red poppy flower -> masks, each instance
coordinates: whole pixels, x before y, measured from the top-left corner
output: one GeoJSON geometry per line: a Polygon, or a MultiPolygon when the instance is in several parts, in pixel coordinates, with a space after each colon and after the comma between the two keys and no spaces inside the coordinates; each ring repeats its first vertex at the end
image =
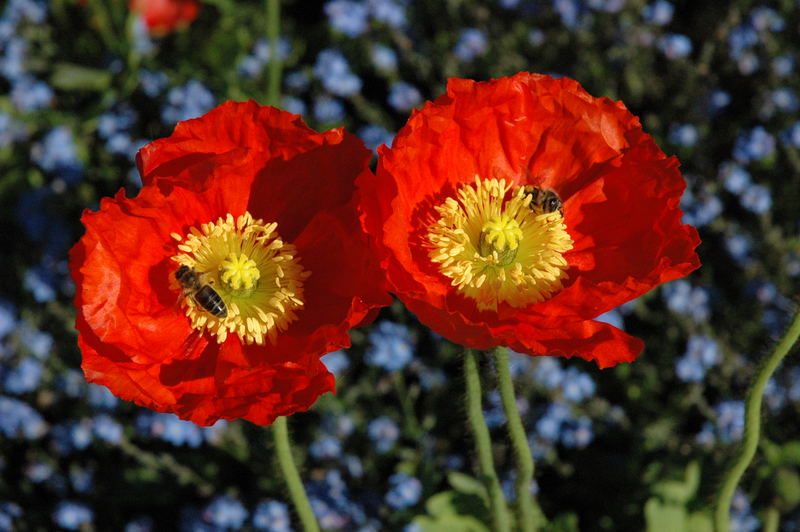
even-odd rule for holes
{"type": "Polygon", "coordinates": [[[681,224],[680,197],[685,186],[674,157],[667,158],[622,103],[590,96],[575,81],[521,72],[513,77],[483,82],[451,78],[446,94],[414,114],[396,136],[391,148],[381,147],[377,177],[366,176],[358,182],[362,193],[362,225],[372,237],[392,290],[423,323],[450,340],[471,348],[486,349],[502,345],[532,355],[580,356],[605,367],[636,358],[643,342],[593,318],[666,282],[686,275],[700,265],[694,249],[700,242],[695,228],[681,224]]]}
{"type": "Polygon", "coordinates": [[[85,211],[82,218],[87,232],[71,251],[70,266],[77,290],[79,344],[87,380],[104,385],[123,399],[205,425],[220,419],[244,418],[259,424],[269,424],[277,417],[309,408],[320,394],[334,389],[334,379],[319,360],[323,354],[349,345],[348,330],[370,318],[374,310],[391,302],[358,221],[354,179],[369,172],[370,153],[359,139],[339,129],[319,134],[306,126],[297,115],[251,103],[226,103],[198,119],[179,123],[171,136],[146,145],[136,156],[144,186],[135,198],[126,198],[123,192],[102,201],[98,212],[85,211]]]}
{"type": "Polygon", "coordinates": [[[200,5],[197,0],[129,0],[129,9],[141,14],[147,28],[152,35],[161,36],[172,32],[191,23],[199,15],[200,5]]]}

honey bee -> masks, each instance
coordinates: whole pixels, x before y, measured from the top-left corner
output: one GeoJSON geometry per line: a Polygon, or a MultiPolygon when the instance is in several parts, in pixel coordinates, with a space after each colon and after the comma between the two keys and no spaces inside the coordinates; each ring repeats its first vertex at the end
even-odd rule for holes
{"type": "Polygon", "coordinates": [[[203,275],[192,268],[182,264],[175,273],[175,277],[183,289],[183,297],[190,297],[201,308],[213,316],[219,318],[223,318],[227,317],[227,307],[223,299],[213,288],[210,284],[204,283],[202,279],[203,275]]]}
{"type": "Polygon", "coordinates": [[[524,188],[525,193],[531,197],[531,200],[529,206],[532,210],[535,206],[545,213],[549,213],[558,212],[563,215],[563,204],[556,192],[550,189],[545,189],[535,186],[528,186],[524,188]]]}

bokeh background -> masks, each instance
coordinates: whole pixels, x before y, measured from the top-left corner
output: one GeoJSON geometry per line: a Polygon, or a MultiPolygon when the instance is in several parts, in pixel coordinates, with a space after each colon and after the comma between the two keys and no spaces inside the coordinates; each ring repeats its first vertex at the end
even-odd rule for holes
{"type": "MultiPolygon", "coordinates": [[[[719,477],[742,437],[744,393],[759,363],[783,331],[796,306],[800,277],[800,73],[800,2],[591,0],[283,1],[278,52],[283,63],[282,106],[319,130],[342,126],[358,134],[370,148],[390,142],[413,108],[442,94],[448,77],[494,78],[524,70],[577,79],[592,95],[623,100],[666,153],[679,156],[688,187],[681,203],[686,220],[700,229],[703,268],[600,317],[645,340],[646,350],[636,362],[601,371],[587,361],[512,355],[512,370],[537,469],[533,490],[556,531],[668,531],[677,514],[703,531],[719,477]]],[[[74,327],[73,286],[67,271],[67,250],[81,236],[80,213],[122,188],[132,197],[141,185],[133,160],[139,146],[169,134],[177,121],[199,116],[227,99],[265,101],[271,52],[266,39],[266,7],[261,0],[205,0],[195,21],[175,33],[156,38],[122,0],[5,0],[0,9],[0,480],[0,530],[168,531],[297,530],[274,458],[270,430],[237,420],[204,428],[118,400],[104,388],[84,382],[74,327]]],[[[489,530],[464,413],[460,349],[431,333],[397,302],[372,325],[352,333],[353,348],[323,358],[337,377],[338,394],[323,396],[311,410],[289,418],[297,459],[317,517],[324,529],[352,531],[489,530]]],[[[800,531],[800,366],[795,352],[768,384],[764,413],[764,441],[735,498],[731,519],[735,531],[756,531],[777,512],[781,531],[800,531]]],[[[483,365],[486,416],[495,442],[495,459],[508,496],[513,498],[513,463],[489,357],[483,365]]]]}

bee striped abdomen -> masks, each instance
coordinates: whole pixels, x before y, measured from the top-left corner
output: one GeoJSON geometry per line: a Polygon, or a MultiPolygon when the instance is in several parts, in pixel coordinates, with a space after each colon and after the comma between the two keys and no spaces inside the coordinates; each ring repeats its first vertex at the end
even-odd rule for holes
{"type": "Polygon", "coordinates": [[[227,308],[225,303],[219,294],[212,288],[208,285],[203,285],[198,291],[194,292],[192,296],[195,302],[205,310],[214,316],[221,318],[225,318],[227,315],[227,308]]]}

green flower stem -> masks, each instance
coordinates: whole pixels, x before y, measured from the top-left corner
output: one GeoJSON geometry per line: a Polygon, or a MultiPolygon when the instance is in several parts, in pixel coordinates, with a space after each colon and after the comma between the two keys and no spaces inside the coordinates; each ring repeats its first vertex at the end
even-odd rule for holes
{"type": "Polygon", "coordinates": [[[501,397],[503,408],[506,416],[508,429],[514,452],[516,463],[516,497],[517,515],[520,532],[533,532],[543,525],[541,510],[537,508],[533,497],[530,493],[530,487],[534,474],[534,463],[525,431],[517,405],[509,364],[509,355],[508,348],[498,347],[494,353],[501,397]]]}
{"type": "Polygon", "coordinates": [[[745,427],[741,451],[725,473],[718,495],[715,511],[715,532],[728,532],[730,524],[730,506],[735,489],[754,456],[758,446],[760,431],[760,418],[762,399],[766,383],[800,336],[800,311],[797,312],[792,323],[784,336],[760,368],[747,394],[745,406],[745,427]]]}
{"type": "Polygon", "coordinates": [[[494,467],[489,430],[485,422],[481,403],[482,397],[480,380],[478,369],[477,355],[474,350],[466,349],[464,357],[464,368],[466,391],[467,415],[468,421],[475,438],[476,450],[478,456],[481,476],[486,486],[489,497],[493,523],[492,532],[510,532],[510,518],[503,493],[494,467]]]}
{"type": "Polygon", "coordinates": [[[276,107],[280,106],[280,101],[282,66],[281,59],[278,52],[278,40],[280,28],[280,0],[266,0],[267,18],[267,35],[270,45],[270,59],[268,75],[267,104],[276,107]]]}
{"type": "Polygon", "coordinates": [[[273,423],[272,428],[275,441],[277,459],[295,509],[299,516],[304,530],[308,532],[319,532],[319,527],[292,457],[286,417],[280,417],[273,423]]]}

